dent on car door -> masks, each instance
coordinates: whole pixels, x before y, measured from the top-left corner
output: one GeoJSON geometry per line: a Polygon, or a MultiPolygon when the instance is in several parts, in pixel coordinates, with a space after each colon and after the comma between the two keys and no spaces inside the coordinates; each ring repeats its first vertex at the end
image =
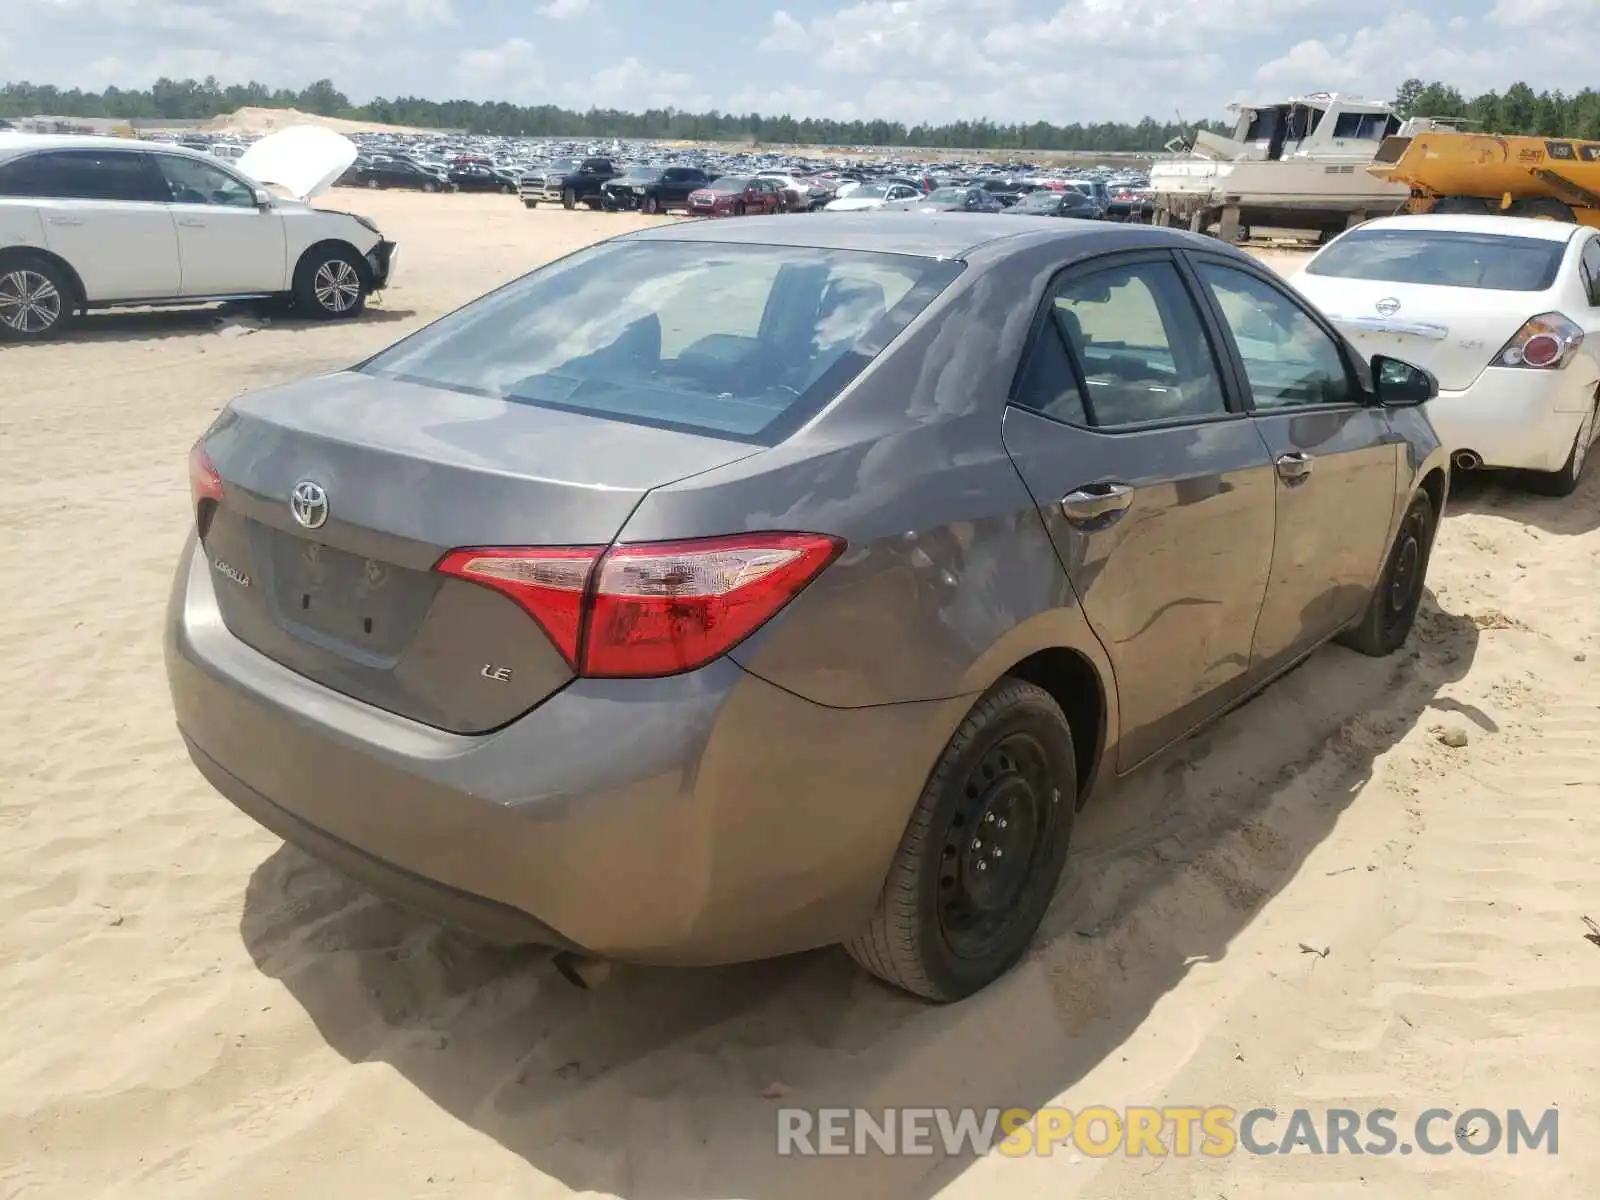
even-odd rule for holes
{"type": "Polygon", "coordinates": [[[1032,494],[1088,621],[1112,663],[1121,717],[1117,766],[1124,771],[1215,713],[1243,692],[1253,629],[1266,590],[1273,540],[1273,477],[1265,444],[1229,391],[1196,295],[1169,253],[1161,252],[1100,260],[1060,275],[1046,295],[1004,422],[1005,444],[1032,494]]]}
{"type": "Polygon", "coordinates": [[[1384,409],[1375,405],[1359,386],[1339,342],[1329,328],[1283,286],[1235,262],[1198,255],[1191,261],[1229,339],[1229,356],[1254,410],[1252,420],[1269,448],[1276,474],[1277,531],[1270,582],[1256,633],[1252,662],[1258,674],[1274,671],[1343,627],[1361,613],[1381,568],[1391,535],[1400,477],[1401,443],[1384,409]]]}

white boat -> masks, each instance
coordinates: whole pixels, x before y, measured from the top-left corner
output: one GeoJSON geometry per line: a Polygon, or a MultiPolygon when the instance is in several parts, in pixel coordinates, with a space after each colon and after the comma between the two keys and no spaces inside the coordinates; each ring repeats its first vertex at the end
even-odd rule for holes
{"type": "Polygon", "coordinates": [[[1158,224],[1181,224],[1202,232],[1216,225],[1223,240],[1238,241],[1254,226],[1315,230],[1326,236],[1373,216],[1394,214],[1406,203],[1408,187],[1378,179],[1366,170],[1386,137],[1432,126],[1426,119],[1403,121],[1390,104],[1323,92],[1271,104],[1229,106],[1237,121],[1231,137],[1197,130],[1190,145],[1175,145],[1176,157],[1156,163],[1149,171],[1158,224]]]}

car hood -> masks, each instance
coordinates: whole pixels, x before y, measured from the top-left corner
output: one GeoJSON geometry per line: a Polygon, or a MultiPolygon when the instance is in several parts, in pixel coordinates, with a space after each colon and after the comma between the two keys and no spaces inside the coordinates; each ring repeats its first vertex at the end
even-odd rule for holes
{"type": "Polygon", "coordinates": [[[354,163],[358,152],[354,143],[338,133],[318,126],[306,125],[292,127],[264,137],[251,146],[235,164],[236,168],[268,188],[295,200],[306,201],[325,190],[354,163]]]}

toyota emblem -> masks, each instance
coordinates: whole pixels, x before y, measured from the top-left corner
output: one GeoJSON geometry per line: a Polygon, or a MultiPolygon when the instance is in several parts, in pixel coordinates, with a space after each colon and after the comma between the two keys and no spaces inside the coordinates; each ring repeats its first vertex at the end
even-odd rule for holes
{"type": "Polygon", "coordinates": [[[1381,316],[1388,317],[1397,312],[1401,306],[1399,300],[1393,297],[1388,297],[1379,300],[1376,304],[1376,310],[1381,316]]]}
{"type": "Polygon", "coordinates": [[[302,480],[294,486],[290,498],[291,511],[297,523],[308,529],[317,529],[325,524],[329,515],[329,506],[326,491],[322,486],[309,480],[302,480]]]}

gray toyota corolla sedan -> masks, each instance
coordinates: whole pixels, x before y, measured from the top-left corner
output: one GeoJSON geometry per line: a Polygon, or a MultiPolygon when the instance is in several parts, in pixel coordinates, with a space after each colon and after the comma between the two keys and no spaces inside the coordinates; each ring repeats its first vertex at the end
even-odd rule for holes
{"type": "Polygon", "coordinates": [[[494,940],[548,944],[573,955],[685,964],[753,959],[841,941],[869,971],[938,1001],[972,993],[1020,958],[1058,886],[1076,811],[1094,784],[1129,770],[1264,685],[1332,637],[1379,656],[1407,638],[1447,490],[1447,466],[1419,405],[1437,390],[1428,374],[1390,358],[1363,363],[1321,315],[1246,254],[1188,233],[1135,226],[961,214],[832,214],[658,227],[609,240],[530,273],[345,371],[237,398],[192,451],[195,534],[176,572],[166,654],[178,721],[194,762],[221,793],[265,826],[382,892],[494,940]]]}

